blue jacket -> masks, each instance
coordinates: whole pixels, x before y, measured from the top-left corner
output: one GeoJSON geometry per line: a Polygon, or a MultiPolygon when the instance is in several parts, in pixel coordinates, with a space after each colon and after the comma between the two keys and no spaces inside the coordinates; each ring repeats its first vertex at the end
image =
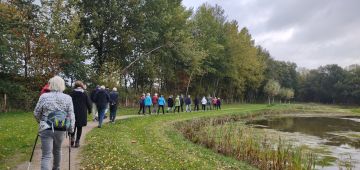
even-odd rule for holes
{"type": "Polygon", "coordinates": [[[163,106],[165,105],[165,101],[164,97],[160,97],[158,101],[158,105],[163,106]]]}
{"type": "Polygon", "coordinates": [[[152,104],[152,100],[150,96],[146,96],[145,101],[145,106],[151,106],[152,104]]]}

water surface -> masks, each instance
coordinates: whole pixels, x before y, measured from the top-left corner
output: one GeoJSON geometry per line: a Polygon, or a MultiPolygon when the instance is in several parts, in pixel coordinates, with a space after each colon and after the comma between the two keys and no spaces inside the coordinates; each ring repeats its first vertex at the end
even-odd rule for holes
{"type": "Polygon", "coordinates": [[[351,162],[355,169],[360,169],[360,117],[352,116],[318,116],[314,115],[308,116],[285,116],[269,117],[265,119],[255,120],[247,122],[247,124],[258,128],[262,128],[265,130],[276,130],[282,136],[292,141],[298,145],[307,145],[310,147],[326,148],[330,153],[323,154],[323,156],[335,156],[338,160],[328,167],[319,168],[322,169],[338,169],[338,165],[334,165],[341,160],[351,162]]]}

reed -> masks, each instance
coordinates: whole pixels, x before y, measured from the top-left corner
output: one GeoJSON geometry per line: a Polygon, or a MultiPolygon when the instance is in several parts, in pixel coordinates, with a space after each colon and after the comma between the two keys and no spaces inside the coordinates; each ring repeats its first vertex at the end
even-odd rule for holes
{"type": "Polygon", "coordinates": [[[257,133],[253,129],[239,123],[237,122],[245,117],[242,116],[226,116],[228,117],[211,118],[213,119],[206,118],[189,121],[179,122],[174,125],[186,138],[195,143],[202,145],[226,156],[234,157],[239,160],[245,161],[254,166],[260,169],[273,170],[281,170],[285,169],[292,170],[315,169],[316,156],[313,154],[302,149],[302,148],[293,146],[280,138],[277,140],[273,140],[263,134],[257,133]]]}

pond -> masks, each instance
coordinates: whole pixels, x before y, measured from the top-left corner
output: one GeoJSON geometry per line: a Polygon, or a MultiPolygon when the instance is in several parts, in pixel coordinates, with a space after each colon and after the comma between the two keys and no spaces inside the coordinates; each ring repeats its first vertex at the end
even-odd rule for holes
{"type": "Polygon", "coordinates": [[[320,156],[323,161],[322,165],[320,165],[316,168],[323,169],[339,169],[339,167],[351,167],[355,169],[360,169],[360,117],[352,116],[344,116],[334,115],[330,116],[310,115],[299,115],[295,116],[287,115],[270,117],[263,119],[248,121],[247,124],[253,127],[263,129],[269,133],[275,133],[289,140],[292,144],[305,147],[320,156]]]}

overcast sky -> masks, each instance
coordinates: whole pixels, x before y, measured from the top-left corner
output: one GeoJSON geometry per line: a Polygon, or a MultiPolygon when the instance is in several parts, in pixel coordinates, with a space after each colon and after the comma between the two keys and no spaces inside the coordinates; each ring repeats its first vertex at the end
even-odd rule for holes
{"type": "Polygon", "coordinates": [[[260,45],[267,49],[274,58],[279,60],[295,62],[299,67],[316,68],[322,65],[331,64],[337,64],[344,67],[353,64],[360,64],[360,0],[183,0],[183,4],[187,7],[193,7],[195,9],[200,5],[206,2],[213,5],[218,3],[224,10],[229,20],[237,20],[241,27],[247,27],[258,45],[260,45]]]}

